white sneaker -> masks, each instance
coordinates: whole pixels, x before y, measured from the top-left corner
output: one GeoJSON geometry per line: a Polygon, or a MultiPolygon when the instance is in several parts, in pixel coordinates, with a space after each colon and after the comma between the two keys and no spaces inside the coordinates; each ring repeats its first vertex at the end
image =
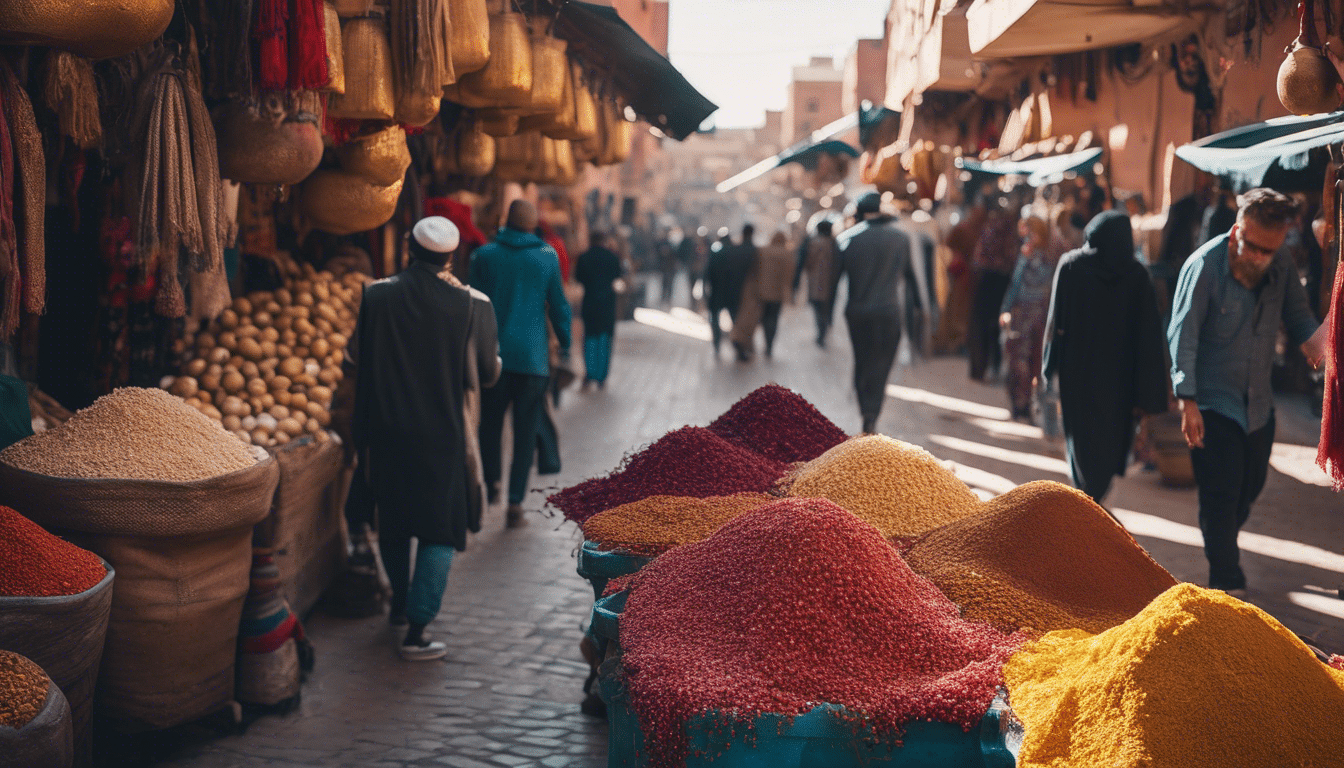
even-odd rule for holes
{"type": "Polygon", "coordinates": [[[434,660],[442,658],[446,655],[447,648],[445,643],[433,640],[424,635],[422,644],[403,644],[398,647],[398,652],[403,660],[412,661],[419,661],[434,660]]]}

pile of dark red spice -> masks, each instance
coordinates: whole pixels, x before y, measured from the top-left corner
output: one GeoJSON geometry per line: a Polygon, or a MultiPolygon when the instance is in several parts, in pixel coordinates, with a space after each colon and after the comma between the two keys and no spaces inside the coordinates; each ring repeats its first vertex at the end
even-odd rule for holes
{"type": "Polygon", "coordinates": [[[930,582],[914,573],[876,528],[826,500],[788,498],[735,518],[707,539],[668,551],[625,582],[633,589],[621,619],[620,631],[627,688],[654,768],[681,765],[688,754],[687,721],[705,715],[720,727],[747,726],[764,712],[796,717],[823,703],[841,704],[855,723],[871,728],[874,739],[896,744],[905,725],[917,719],[953,723],[969,730],[981,720],[1002,681],[1002,664],[1024,639],[960,617],[957,607],[930,582]]]}
{"type": "Polygon", "coordinates": [[[705,428],[687,426],[669,433],[642,450],[630,456],[608,476],[591,479],[557,492],[549,497],[548,502],[564,513],[565,517],[580,524],[599,512],[656,495],[705,497],[726,495],[741,492],[766,492],[786,472],[787,465],[733,444],[705,428]]]}
{"type": "Polygon", "coordinates": [[[97,555],[73,545],[49,533],[9,507],[0,506],[0,596],[46,597],[78,594],[96,586],[106,575],[106,569],[97,555]]]}
{"type": "Polygon", "coordinates": [[[786,463],[810,461],[847,439],[847,435],[798,393],[781,386],[771,383],[756,390],[744,397],[711,424],[708,429],[734,444],[754,451],[774,460],[786,463]]]}

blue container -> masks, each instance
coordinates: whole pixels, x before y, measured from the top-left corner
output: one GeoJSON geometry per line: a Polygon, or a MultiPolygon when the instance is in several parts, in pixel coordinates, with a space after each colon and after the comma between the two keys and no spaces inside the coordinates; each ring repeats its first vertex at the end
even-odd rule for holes
{"type": "Polygon", "coordinates": [[[577,572],[593,586],[595,598],[600,598],[609,580],[615,578],[637,572],[654,559],[653,557],[634,555],[617,551],[601,551],[595,542],[585,541],[578,553],[577,572]]]}
{"type": "MultiPolygon", "coordinates": [[[[836,716],[844,708],[826,703],[784,725],[785,717],[766,714],[754,721],[752,739],[745,734],[730,735],[706,718],[692,719],[687,725],[689,740],[688,768],[898,768],[1014,768],[1021,743],[1022,729],[1000,693],[977,727],[966,733],[954,724],[918,721],[905,726],[901,747],[873,743],[870,730],[855,730],[836,716]]],[[[604,661],[599,679],[603,698],[607,705],[609,733],[608,768],[642,768],[647,765],[644,738],[620,677],[619,658],[604,661]]]]}

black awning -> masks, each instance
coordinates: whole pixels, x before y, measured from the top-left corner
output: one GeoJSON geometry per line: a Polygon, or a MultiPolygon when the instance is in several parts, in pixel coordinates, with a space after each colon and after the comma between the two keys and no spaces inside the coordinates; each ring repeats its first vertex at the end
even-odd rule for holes
{"type": "Polygon", "coordinates": [[[696,131],[704,120],[718,108],[695,89],[675,67],[626,23],[613,8],[575,0],[552,0],[561,5],[554,27],[555,35],[568,41],[570,51],[581,59],[586,66],[601,73],[610,80],[617,92],[639,116],[672,138],[682,140],[696,131]]]}

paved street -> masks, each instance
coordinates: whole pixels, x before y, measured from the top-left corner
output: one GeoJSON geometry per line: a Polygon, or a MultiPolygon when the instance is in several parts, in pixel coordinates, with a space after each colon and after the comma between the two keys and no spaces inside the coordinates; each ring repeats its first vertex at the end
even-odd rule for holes
{"type": "MultiPolygon", "coordinates": [[[[262,718],[243,735],[221,738],[193,748],[163,764],[185,768],[452,766],[456,768],[605,765],[605,725],[578,712],[586,669],[577,647],[593,593],[574,572],[574,552],[581,539],[575,526],[536,514],[526,530],[504,531],[501,509],[488,515],[484,530],[454,564],[443,613],[430,631],[450,645],[446,661],[410,665],[397,659],[385,618],[351,621],[314,615],[306,625],[317,652],[317,668],[303,692],[302,706],[291,715],[262,718]]],[[[857,431],[860,417],[849,385],[851,361],[842,321],[824,351],[813,345],[810,308],[786,307],[776,359],[742,365],[710,354],[705,325],[685,310],[639,312],[639,321],[620,324],[611,378],[605,391],[583,394],[570,389],[559,412],[565,471],[537,485],[566,485],[614,467],[624,453],[684,424],[705,424],[750,390],[771,380],[796,389],[847,431],[857,431]]],[[[1284,473],[1281,467],[1310,478],[1309,466],[1285,447],[1242,539],[1252,600],[1325,649],[1344,650],[1344,602],[1330,594],[1343,579],[1341,497],[1284,473]]],[[[969,483],[987,495],[1035,478],[1068,482],[1060,448],[1046,443],[1035,429],[1008,422],[1002,388],[970,383],[960,357],[905,363],[892,376],[893,388],[878,428],[886,434],[923,445],[940,457],[957,462],[969,483]]],[[[1179,578],[1201,583],[1206,574],[1198,537],[1194,491],[1163,488],[1156,474],[1136,468],[1116,486],[1108,502],[1157,559],[1179,578]]],[[[1280,409],[1280,443],[1315,448],[1315,426],[1302,403],[1283,403],[1280,409]]],[[[530,507],[542,506],[539,492],[530,507]]]]}

